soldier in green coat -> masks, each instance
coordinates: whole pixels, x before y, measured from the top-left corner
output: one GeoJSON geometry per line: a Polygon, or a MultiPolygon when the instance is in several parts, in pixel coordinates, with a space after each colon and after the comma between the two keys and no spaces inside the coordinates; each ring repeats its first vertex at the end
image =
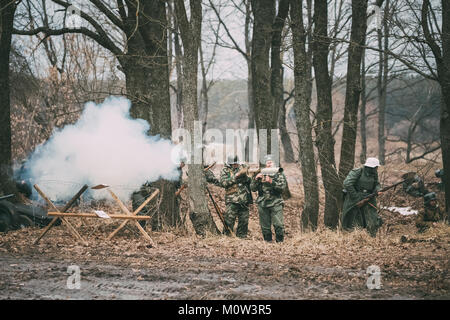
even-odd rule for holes
{"type": "Polygon", "coordinates": [[[419,232],[421,233],[425,231],[431,227],[435,225],[435,223],[444,220],[444,215],[439,206],[436,197],[436,193],[432,192],[424,195],[424,209],[421,211],[419,213],[416,220],[416,226],[419,232]]]}
{"type": "MultiPolygon", "coordinates": [[[[236,236],[243,238],[247,237],[248,230],[249,210],[249,206],[251,203],[251,194],[249,188],[250,179],[247,174],[248,168],[246,165],[239,164],[237,155],[236,157],[230,156],[220,175],[220,184],[225,190],[225,195],[226,211],[224,217],[225,222],[229,229],[233,230],[236,219],[238,220],[238,223],[236,231],[236,236]]],[[[229,234],[228,228],[224,228],[224,234],[229,234]]]]}
{"type": "Polygon", "coordinates": [[[377,169],[379,165],[379,160],[375,158],[368,158],[362,168],[353,169],[348,175],[343,183],[345,196],[341,219],[341,224],[344,230],[350,230],[356,227],[366,228],[370,235],[374,238],[382,222],[377,212],[376,198],[374,197],[359,207],[355,204],[370,194],[377,192],[381,189],[378,179],[377,169]]]}
{"type": "MultiPolygon", "coordinates": [[[[258,193],[258,197],[256,201],[258,205],[259,219],[264,240],[268,242],[272,242],[272,231],[271,227],[273,223],[277,242],[282,242],[284,239],[284,228],[283,209],[284,203],[282,193],[286,186],[286,178],[281,169],[277,169],[273,175],[265,175],[262,173],[258,173],[252,180],[251,185],[251,190],[258,193]]],[[[274,166],[273,158],[270,154],[265,157],[266,168],[273,168],[274,166]]]]}

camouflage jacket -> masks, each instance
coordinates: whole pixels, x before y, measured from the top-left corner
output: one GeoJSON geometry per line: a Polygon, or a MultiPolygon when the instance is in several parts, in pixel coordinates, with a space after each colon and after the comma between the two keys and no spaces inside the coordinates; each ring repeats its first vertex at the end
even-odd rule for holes
{"type": "Polygon", "coordinates": [[[439,206],[437,206],[433,208],[429,207],[426,207],[422,210],[419,213],[416,219],[416,227],[420,229],[420,230],[424,230],[430,227],[431,227],[434,222],[442,221],[444,219],[443,212],[441,211],[439,206]]]}
{"type": "Polygon", "coordinates": [[[225,200],[226,204],[230,203],[234,203],[243,205],[247,205],[251,203],[250,179],[246,174],[243,174],[237,178],[235,177],[236,173],[242,169],[246,165],[240,165],[235,169],[230,166],[225,165],[221,172],[220,177],[220,184],[225,190],[225,200]]]}
{"type": "Polygon", "coordinates": [[[284,203],[282,195],[283,191],[286,187],[286,183],[287,184],[285,175],[281,171],[272,177],[272,183],[262,182],[258,179],[259,180],[255,180],[256,176],[252,179],[251,186],[251,190],[258,193],[258,197],[256,202],[263,207],[272,207],[284,203]]]}

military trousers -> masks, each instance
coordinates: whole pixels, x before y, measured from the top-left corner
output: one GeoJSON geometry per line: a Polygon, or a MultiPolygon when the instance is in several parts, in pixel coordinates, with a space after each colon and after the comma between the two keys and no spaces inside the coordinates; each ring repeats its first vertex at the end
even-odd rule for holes
{"type": "Polygon", "coordinates": [[[272,230],[271,228],[273,224],[277,242],[282,242],[284,239],[284,227],[283,208],[283,204],[279,204],[271,207],[265,207],[260,204],[258,204],[259,219],[262,233],[265,241],[272,241],[272,230]]]}
{"type": "MultiPolygon", "coordinates": [[[[244,238],[246,237],[248,232],[249,210],[248,206],[240,204],[234,203],[228,203],[226,207],[226,211],[224,217],[225,223],[234,233],[234,226],[237,218],[238,222],[237,227],[235,233],[237,237],[244,238]]],[[[230,235],[227,228],[224,228],[224,234],[230,235]]]]}
{"type": "Polygon", "coordinates": [[[365,228],[372,237],[375,237],[378,230],[382,224],[382,221],[380,217],[377,213],[376,209],[370,207],[367,203],[366,205],[361,208],[354,208],[349,211],[346,215],[344,219],[343,225],[345,229],[350,230],[356,227],[365,228]]]}

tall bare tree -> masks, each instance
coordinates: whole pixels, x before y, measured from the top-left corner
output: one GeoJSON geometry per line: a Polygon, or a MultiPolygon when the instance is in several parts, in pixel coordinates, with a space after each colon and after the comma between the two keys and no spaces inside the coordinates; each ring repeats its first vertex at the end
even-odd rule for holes
{"type": "Polygon", "coordinates": [[[385,0],[385,3],[382,28],[378,29],[377,33],[379,53],[377,85],[378,109],[378,146],[379,144],[378,156],[381,164],[385,164],[385,143],[386,137],[385,120],[387,97],[387,93],[389,57],[385,49],[389,48],[389,24],[388,24],[390,8],[390,0],[385,0]]]}
{"type": "Polygon", "coordinates": [[[317,146],[323,182],[325,190],[325,201],[324,220],[325,226],[332,228],[336,228],[338,224],[339,214],[339,199],[341,191],[341,186],[336,168],[334,149],[335,142],[332,133],[332,121],[333,109],[332,105],[331,80],[328,68],[328,57],[330,41],[327,30],[328,10],[327,0],[316,0],[314,3],[314,22],[315,26],[313,34],[313,64],[316,83],[317,103],[317,109],[316,118],[317,124],[315,128],[317,146]]]}
{"type": "MultiPolygon", "coordinates": [[[[295,96],[294,108],[296,116],[296,121],[300,148],[299,153],[299,157],[301,164],[305,202],[301,218],[302,228],[315,230],[318,224],[319,202],[318,185],[312,133],[312,128],[310,116],[310,111],[312,88],[312,65],[311,56],[306,49],[307,40],[311,41],[304,26],[303,15],[303,0],[290,0],[290,6],[291,26],[293,38],[294,64],[295,96]]],[[[307,8],[311,10],[311,1],[307,0],[307,8]]]]}
{"type": "Polygon", "coordinates": [[[273,109],[273,113],[276,118],[276,124],[272,124],[272,128],[280,128],[280,131],[285,154],[285,158],[288,158],[289,162],[293,162],[293,153],[289,135],[287,134],[286,125],[286,112],[284,94],[284,73],[282,57],[283,59],[283,32],[285,23],[289,10],[289,0],[280,0],[278,4],[278,11],[273,22],[270,55],[271,53],[271,69],[270,86],[274,104],[273,109]]]}
{"type": "Polygon", "coordinates": [[[267,137],[267,152],[271,153],[271,137],[270,130],[277,127],[278,114],[278,110],[274,108],[274,104],[271,87],[271,73],[270,58],[271,42],[273,26],[273,22],[275,17],[275,1],[269,0],[252,0],[251,2],[254,19],[252,42],[252,61],[251,65],[252,75],[253,101],[255,113],[256,128],[258,132],[258,137],[260,129],[268,130],[267,137]]]}
{"type": "Polygon", "coordinates": [[[175,0],[175,10],[184,51],[182,64],[183,78],[183,95],[184,127],[190,134],[192,140],[187,142],[192,146],[188,168],[188,189],[190,209],[190,217],[197,234],[204,235],[208,232],[217,234],[218,230],[213,220],[208,208],[205,192],[205,187],[206,181],[204,177],[202,161],[202,152],[197,149],[195,142],[202,143],[201,141],[194,141],[196,131],[195,122],[199,122],[199,113],[197,99],[198,65],[198,55],[201,42],[202,8],[201,0],[190,0],[190,21],[187,16],[184,0],[175,0]],[[200,155],[200,159],[195,157],[196,153],[200,155]]]}
{"type": "Polygon", "coordinates": [[[14,17],[17,6],[15,1],[7,0],[1,0],[0,3],[0,192],[8,193],[15,190],[11,182],[12,172],[11,163],[12,165],[11,142],[11,115],[9,74],[11,45],[14,17]]]}
{"type": "Polygon", "coordinates": [[[342,182],[354,166],[358,118],[358,108],[360,99],[361,87],[361,63],[363,56],[363,46],[365,42],[367,25],[367,8],[368,0],[352,0],[352,23],[350,39],[350,43],[348,51],[348,57],[346,81],[346,90],[344,116],[340,161],[339,164],[339,174],[342,182]]]}
{"type": "Polygon", "coordinates": [[[441,87],[442,97],[440,127],[441,144],[444,172],[444,187],[445,193],[446,209],[449,216],[450,206],[450,3],[446,0],[441,0],[442,10],[442,30],[440,33],[430,26],[435,18],[432,7],[429,0],[423,0],[421,12],[420,20],[426,43],[431,50],[436,62],[437,76],[437,80],[441,87]],[[438,43],[438,38],[441,42],[441,47],[438,43]]]}

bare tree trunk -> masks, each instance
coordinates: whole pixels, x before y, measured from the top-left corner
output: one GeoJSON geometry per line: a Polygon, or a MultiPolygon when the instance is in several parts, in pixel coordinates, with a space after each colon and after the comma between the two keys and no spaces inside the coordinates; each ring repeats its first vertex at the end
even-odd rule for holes
{"type": "Polygon", "coordinates": [[[361,98],[360,121],[360,125],[361,145],[360,162],[364,164],[367,157],[367,140],[366,117],[366,107],[367,103],[366,90],[366,74],[365,53],[365,49],[363,49],[361,68],[361,98]]]}
{"type": "Polygon", "coordinates": [[[339,201],[341,194],[341,185],[336,168],[334,149],[335,142],[332,133],[332,104],[331,81],[328,69],[328,54],[330,41],[327,36],[327,23],[328,15],[327,0],[316,0],[314,4],[314,20],[315,24],[313,46],[313,63],[315,75],[317,92],[317,125],[315,129],[316,135],[316,145],[318,150],[319,160],[321,168],[322,178],[325,190],[325,201],[324,220],[325,226],[333,229],[337,227],[339,216],[339,201]]]}
{"type": "MultiPolygon", "coordinates": [[[[126,77],[127,92],[133,102],[130,112],[133,117],[145,119],[150,123],[150,135],[159,135],[163,138],[170,139],[172,131],[171,126],[169,83],[166,25],[167,21],[165,4],[159,1],[155,2],[148,2],[141,6],[142,14],[145,14],[148,20],[145,26],[141,26],[140,32],[130,38],[128,42],[128,53],[124,58],[124,69],[126,77]]],[[[176,190],[174,183],[166,180],[155,181],[154,186],[160,189],[162,198],[159,210],[152,220],[152,229],[160,229],[165,225],[176,226],[180,223],[180,218],[174,195],[176,190]]]]}
{"type": "MultiPolygon", "coordinates": [[[[379,159],[381,164],[385,164],[385,118],[386,106],[387,92],[388,70],[388,55],[386,52],[380,51],[379,56],[379,70],[377,83],[378,101],[379,108],[378,113],[378,133],[379,155],[379,159]]],[[[389,9],[389,0],[386,0],[385,5],[383,21],[383,27],[384,35],[381,29],[378,29],[378,45],[380,50],[383,50],[383,36],[384,38],[384,50],[388,50],[389,32],[388,21],[389,9]]]]}
{"type": "Polygon", "coordinates": [[[440,131],[442,155],[444,174],[444,180],[445,200],[447,215],[447,219],[450,219],[450,3],[445,0],[441,0],[442,8],[442,51],[441,49],[431,34],[428,24],[428,19],[431,7],[430,0],[424,0],[422,5],[421,20],[422,30],[424,31],[425,39],[435,58],[437,67],[438,81],[441,87],[442,97],[440,125],[440,131]]]}
{"type": "Polygon", "coordinates": [[[316,169],[312,136],[312,129],[310,117],[311,91],[312,84],[311,75],[311,58],[306,51],[306,40],[307,36],[304,27],[302,10],[303,0],[290,0],[291,12],[291,26],[293,37],[294,65],[295,89],[295,98],[294,107],[300,148],[299,153],[299,158],[301,165],[303,180],[305,202],[301,218],[301,222],[302,228],[316,230],[318,223],[319,201],[317,176],[316,169]]]}
{"type": "MultiPolygon", "coordinates": [[[[271,67],[270,88],[273,101],[272,114],[270,116],[272,121],[271,128],[275,128],[279,127],[280,119],[280,110],[282,119],[282,137],[283,145],[289,137],[286,132],[285,113],[284,91],[283,78],[284,74],[282,64],[282,55],[281,51],[282,43],[282,33],[289,10],[289,0],[280,0],[278,4],[278,12],[274,20],[272,29],[271,52],[271,67]]],[[[289,146],[284,150],[288,152],[289,152],[289,146]]],[[[294,155],[291,152],[291,157],[294,155]]],[[[279,154],[278,155],[278,159],[280,159],[279,154]]],[[[271,153],[273,153],[272,149],[271,153]]]]}
{"type": "MultiPolygon", "coordinates": [[[[255,128],[255,119],[254,102],[253,85],[251,66],[251,61],[247,61],[248,69],[247,89],[248,111],[248,127],[249,131],[255,128]]],[[[249,161],[250,157],[250,153],[253,152],[249,149],[250,147],[250,143],[249,138],[247,135],[245,142],[245,161],[249,161]]]]}
{"type": "Polygon", "coordinates": [[[200,57],[200,61],[202,80],[202,85],[200,93],[201,104],[202,120],[201,118],[202,126],[202,132],[204,133],[206,130],[209,105],[208,94],[208,89],[206,75],[206,71],[204,59],[203,52],[201,44],[200,43],[199,49],[200,57]]]}
{"type": "Polygon", "coordinates": [[[14,1],[6,0],[0,0],[0,192],[9,193],[14,191],[14,185],[11,180],[12,175],[11,160],[12,162],[11,127],[11,116],[9,70],[10,55],[12,34],[13,24],[16,5],[14,1]]]}
{"type": "Polygon", "coordinates": [[[281,140],[284,152],[284,161],[287,163],[292,163],[295,161],[293,148],[292,147],[292,142],[289,133],[287,129],[287,112],[286,108],[287,100],[283,99],[280,106],[279,119],[279,124],[278,124],[280,131],[281,140]]]}
{"type": "MultiPolygon", "coordinates": [[[[194,123],[199,120],[199,116],[197,100],[198,50],[199,52],[202,18],[202,13],[201,0],[192,0],[190,3],[190,11],[191,21],[188,20],[184,4],[184,0],[175,0],[175,10],[178,22],[184,50],[183,62],[184,112],[184,123],[186,130],[191,134],[191,143],[192,150],[188,167],[188,192],[190,208],[190,217],[197,234],[205,236],[207,232],[218,234],[219,232],[213,220],[208,208],[205,192],[205,186],[206,182],[204,177],[202,160],[202,151],[198,150],[201,159],[194,159],[197,147],[194,143],[195,129],[194,123]],[[201,163],[196,163],[196,160],[201,163]]],[[[198,144],[202,141],[196,141],[198,144]]]]}
{"type": "Polygon", "coordinates": [[[361,62],[363,55],[363,46],[365,42],[367,23],[366,13],[368,0],[352,0],[352,23],[348,58],[346,84],[346,93],[344,115],[343,132],[341,146],[341,151],[339,167],[339,175],[342,182],[354,166],[358,118],[358,110],[361,88],[361,62]]]}
{"type": "Polygon", "coordinates": [[[270,131],[274,126],[274,106],[273,97],[271,93],[271,79],[270,56],[271,42],[267,40],[272,38],[272,31],[275,12],[275,2],[272,0],[251,0],[254,22],[252,41],[252,61],[251,63],[252,77],[253,96],[256,126],[259,140],[259,130],[263,129],[267,131],[267,141],[260,141],[260,143],[267,143],[267,152],[271,154],[271,136],[270,131]]]}
{"type": "Polygon", "coordinates": [[[441,116],[440,129],[442,153],[444,172],[444,180],[445,198],[447,215],[447,219],[450,219],[450,4],[448,1],[442,0],[442,19],[443,23],[442,32],[442,62],[439,73],[443,101],[441,109],[441,116]]]}
{"type": "MultiPolygon", "coordinates": [[[[250,0],[245,0],[246,13],[245,22],[244,39],[245,37],[245,48],[247,67],[248,78],[247,79],[247,89],[248,111],[248,129],[251,130],[255,128],[254,96],[252,84],[253,84],[251,63],[252,63],[251,53],[252,43],[250,36],[251,14],[251,9],[250,0]]],[[[249,162],[250,156],[250,152],[249,148],[250,144],[248,136],[246,137],[245,146],[245,161],[249,162]]]]}
{"type": "Polygon", "coordinates": [[[173,33],[175,53],[175,59],[176,81],[176,105],[175,103],[176,109],[177,127],[180,128],[183,126],[183,121],[182,98],[183,94],[182,75],[182,53],[178,31],[179,30],[176,16],[174,13],[173,4],[173,0],[168,2],[169,11],[173,14],[173,28],[174,32],[173,33]]]}

